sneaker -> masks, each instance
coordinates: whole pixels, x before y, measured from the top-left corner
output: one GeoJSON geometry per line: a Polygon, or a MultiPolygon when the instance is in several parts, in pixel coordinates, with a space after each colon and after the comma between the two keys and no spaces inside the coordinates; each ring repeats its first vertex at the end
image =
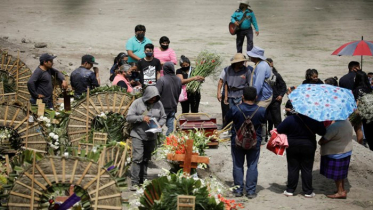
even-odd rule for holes
{"type": "Polygon", "coordinates": [[[293,193],[289,192],[287,192],[286,190],[282,193],[286,196],[293,196],[293,193]]]}
{"type": "Polygon", "coordinates": [[[304,196],[307,198],[312,198],[316,196],[316,194],[314,192],[310,194],[305,194],[304,196]]]}
{"type": "Polygon", "coordinates": [[[257,194],[255,193],[251,194],[247,194],[246,197],[249,199],[253,199],[257,197],[257,194]]]}
{"type": "Polygon", "coordinates": [[[233,192],[233,195],[236,197],[243,197],[243,193],[241,192],[233,192]]]}

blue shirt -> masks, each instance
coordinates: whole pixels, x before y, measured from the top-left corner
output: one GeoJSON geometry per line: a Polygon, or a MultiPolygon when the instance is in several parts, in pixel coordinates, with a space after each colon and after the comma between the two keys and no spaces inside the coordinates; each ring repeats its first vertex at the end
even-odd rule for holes
{"type": "MultiPolygon", "coordinates": [[[[143,41],[141,42],[135,37],[137,36],[134,36],[128,40],[126,44],[126,50],[131,50],[134,54],[140,58],[140,59],[145,57],[144,46],[149,43],[153,43],[148,38],[144,37],[143,41]]],[[[128,59],[128,63],[135,62],[137,62],[137,60],[135,60],[129,56],[128,59]]]]}
{"type": "MultiPolygon", "coordinates": [[[[242,111],[242,112],[236,107],[238,106],[233,106],[228,112],[225,117],[226,121],[227,124],[233,121],[233,123],[231,133],[232,133],[231,140],[231,145],[234,146],[235,144],[236,130],[238,131],[241,126],[244,122],[245,119],[242,113],[243,112],[244,113],[246,117],[250,117],[254,111],[259,107],[255,104],[251,105],[245,103],[241,103],[243,104],[238,105],[242,111]]],[[[256,131],[257,137],[257,147],[260,147],[262,138],[261,135],[261,124],[264,124],[266,121],[265,112],[266,112],[265,108],[261,107],[260,106],[258,110],[255,114],[251,120],[253,124],[256,131]]]]}
{"type": "Polygon", "coordinates": [[[263,101],[268,99],[272,96],[273,92],[272,87],[264,80],[269,78],[271,74],[271,69],[267,62],[263,61],[260,61],[254,70],[253,82],[252,86],[256,88],[257,92],[257,97],[258,95],[257,101],[263,101]]]}
{"type": "MultiPolygon", "coordinates": [[[[240,29],[244,29],[242,30],[248,29],[252,26],[250,25],[253,24],[256,31],[259,31],[259,29],[255,15],[253,11],[248,9],[247,10],[246,17],[249,17],[245,20],[244,20],[240,26],[240,29]]],[[[244,12],[239,9],[235,11],[231,17],[231,22],[233,23],[237,21],[240,21],[243,17],[244,12]]]]}

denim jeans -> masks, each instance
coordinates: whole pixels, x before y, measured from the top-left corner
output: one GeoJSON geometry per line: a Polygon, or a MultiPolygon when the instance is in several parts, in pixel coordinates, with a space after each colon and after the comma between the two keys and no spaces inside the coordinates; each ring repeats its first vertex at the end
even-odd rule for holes
{"type": "Polygon", "coordinates": [[[167,114],[167,116],[166,125],[168,129],[167,128],[166,136],[167,136],[174,131],[174,126],[175,112],[171,112],[167,114]]]}
{"type": "Polygon", "coordinates": [[[229,108],[233,108],[231,107],[238,105],[242,103],[242,97],[233,98],[229,98],[228,96],[229,108]]]}
{"type": "Polygon", "coordinates": [[[257,166],[259,158],[260,150],[260,143],[259,141],[255,148],[248,150],[244,150],[241,148],[234,146],[236,145],[231,145],[231,151],[233,163],[233,173],[234,185],[239,187],[235,189],[235,193],[243,193],[244,179],[244,170],[245,156],[247,164],[246,181],[246,193],[249,195],[254,194],[256,191],[257,182],[258,174],[258,170],[257,166]]]}

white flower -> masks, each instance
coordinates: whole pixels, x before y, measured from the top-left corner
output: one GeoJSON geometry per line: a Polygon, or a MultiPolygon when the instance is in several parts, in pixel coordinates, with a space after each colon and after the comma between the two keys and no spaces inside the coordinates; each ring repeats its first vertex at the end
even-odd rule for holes
{"type": "Polygon", "coordinates": [[[143,194],[144,193],[144,189],[143,188],[139,188],[136,192],[138,194],[143,194]]]}
{"type": "Polygon", "coordinates": [[[48,123],[47,122],[46,127],[50,127],[51,125],[52,124],[48,123]]]}
{"type": "Polygon", "coordinates": [[[46,123],[50,123],[50,119],[48,118],[46,118],[45,121],[46,123]]]}
{"type": "Polygon", "coordinates": [[[52,132],[50,134],[49,132],[49,137],[52,137],[53,138],[55,134],[52,132]]]}
{"type": "Polygon", "coordinates": [[[55,145],[51,144],[50,143],[50,147],[54,149],[58,149],[59,147],[55,145]]]}
{"type": "Polygon", "coordinates": [[[57,146],[59,145],[59,142],[57,141],[53,144],[57,146]]]}
{"type": "Polygon", "coordinates": [[[139,207],[140,205],[141,207],[141,203],[138,201],[134,204],[139,207]]]}
{"type": "Polygon", "coordinates": [[[54,135],[53,138],[54,140],[58,140],[59,136],[58,135],[54,135]]]}
{"type": "Polygon", "coordinates": [[[56,117],[57,116],[61,114],[59,112],[55,112],[56,117]]]}

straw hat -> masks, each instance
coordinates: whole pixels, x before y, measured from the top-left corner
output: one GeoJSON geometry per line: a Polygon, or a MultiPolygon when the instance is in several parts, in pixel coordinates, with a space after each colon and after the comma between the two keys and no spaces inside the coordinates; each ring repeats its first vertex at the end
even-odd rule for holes
{"type": "Polygon", "coordinates": [[[241,53],[236,53],[233,58],[233,60],[231,60],[231,64],[241,62],[247,61],[246,57],[241,53]]]}
{"type": "Polygon", "coordinates": [[[240,4],[244,4],[248,6],[249,7],[250,7],[249,2],[248,0],[241,0],[237,2],[240,4]]]}

